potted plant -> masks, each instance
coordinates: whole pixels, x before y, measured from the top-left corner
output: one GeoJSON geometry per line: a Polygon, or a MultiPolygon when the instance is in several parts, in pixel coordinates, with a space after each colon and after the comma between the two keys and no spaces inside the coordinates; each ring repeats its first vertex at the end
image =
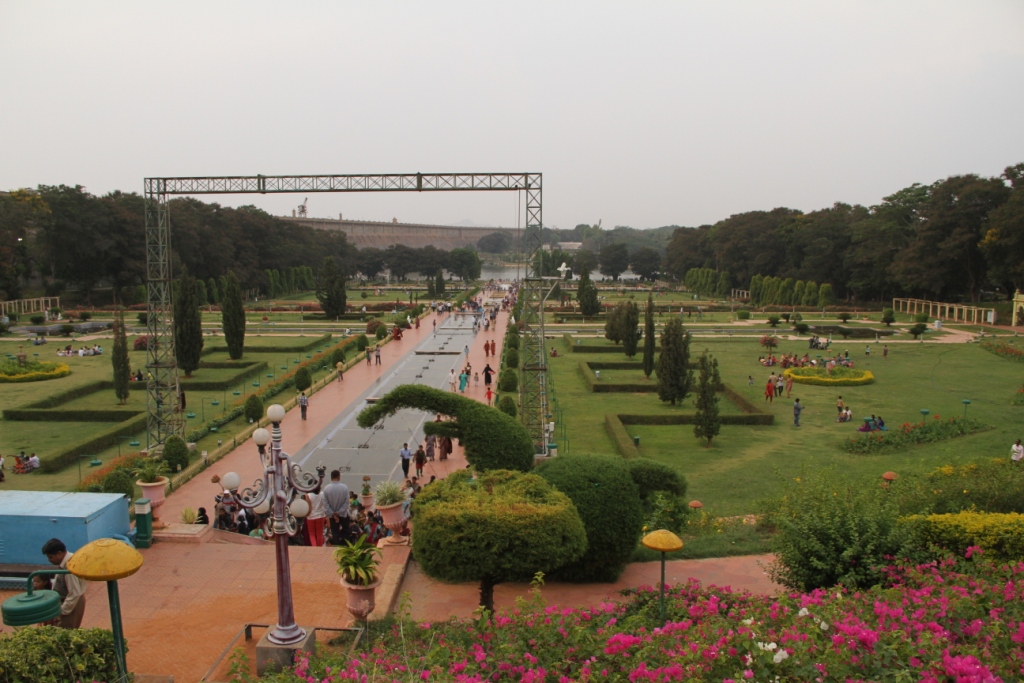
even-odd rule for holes
{"type": "Polygon", "coordinates": [[[350,542],[335,549],[333,556],[338,566],[338,572],[341,576],[341,583],[346,589],[348,611],[357,618],[366,618],[375,608],[375,591],[380,583],[378,570],[380,562],[380,550],[367,542],[367,536],[363,535],[354,543],[350,542]]]}
{"type": "Polygon", "coordinates": [[[165,488],[169,481],[165,475],[169,474],[169,468],[166,462],[159,458],[144,458],[132,472],[138,479],[136,483],[142,491],[143,497],[149,499],[152,507],[153,521],[154,528],[161,528],[165,526],[159,521],[158,511],[165,501],[165,488]]]}
{"type": "Polygon", "coordinates": [[[361,493],[361,497],[360,501],[365,509],[371,508],[374,504],[374,497],[370,485],[371,477],[368,475],[364,475],[361,493]]]}
{"type": "Polygon", "coordinates": [[[394,481],[383,481],[376,487],[376,509],[381,514],[384,524],[393,534],[391,542],[397,544],[402,543],[399,534],[406,524],[406,519],[403,508],[406,496],[399,483],[394,481]]]}

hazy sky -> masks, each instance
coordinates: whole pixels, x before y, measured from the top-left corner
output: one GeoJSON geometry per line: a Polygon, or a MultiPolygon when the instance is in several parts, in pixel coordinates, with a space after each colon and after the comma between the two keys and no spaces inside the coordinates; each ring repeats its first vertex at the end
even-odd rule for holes
{"type": "MultiPolygon", "coordinates": [[[[80,184],[98,195],[114,189],[141,191],[144,176],[179,175],[536,171],[544,173],[544,224],[567,229],[580,222],[645,227],[707,224],[742,211],[786,206],[810,211],[840,201],[869,204],[902,187],[962,173],[996,175],[1024,158],[1024,2],[1015,1],[749,2],[392,2],[59,2],[0,0],[0,190],[40,184],[80,184]]],[[[309,195],[310,215],[424,222],[515,225],[517,206],[515,193],[309,195]]],[[[216,199],[229,206],[251,203],[284,215],[304,196],[230,196],[216,199]]]]}

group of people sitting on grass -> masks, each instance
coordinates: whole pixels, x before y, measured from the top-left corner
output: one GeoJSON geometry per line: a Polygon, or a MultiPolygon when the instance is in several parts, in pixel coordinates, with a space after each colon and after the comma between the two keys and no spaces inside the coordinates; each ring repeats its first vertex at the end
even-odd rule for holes
{"type": "Polygon", "coordinates": [[[810,338],[809,343],[809,348],[813,350],[827,350],[831,343],[831,339],[827,339],[823,340],[815,335],[810,338]]]}
{"type": "MultiPolygon", "coordinates": [[[[39,458],[34,452],[27,456],[23,450],[20,454],[13,456],[15,461],[11,469],[14,474],[26,474],[40,468],[41,463],[39,458]]],[[[5,458],[0,454],[0,482],[4,481],[5,458]]]]}
{"type": "Polygon", "coordinates": [[[44,336],[38,336],[32,339],[32,345],[35,346],[45,345],[48,342],[44,336]]]}
{"type": "Polygon", "coordinates": [[[856,430],[860,432],[887,431],[884,421],[881,416],[870,415],[872,416],[869,418],[865,418],[864,423],[856,430]]]}
{"type": "Polygon", "coordinates": [[[58,350],[57,355],[61,357],[71,357],[76,355],[80,357],[100,355],[104,352],[101,346],[97,345],[90,347],[83,347],[75,351],[70,344],[62,349],[58,350]]]}

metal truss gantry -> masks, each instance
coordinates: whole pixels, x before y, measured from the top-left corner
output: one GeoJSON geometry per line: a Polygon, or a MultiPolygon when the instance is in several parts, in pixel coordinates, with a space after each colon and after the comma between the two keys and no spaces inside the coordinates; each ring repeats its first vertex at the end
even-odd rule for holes
{"type": "Polygon", "coordinates": [[[526,277],[519,292],[523,306],[523,360],[520,399],[522,420],[532,436],[538,454],[547,454],[547,433],[548,409],[543,304],[546,293],[544,282],[536,270],[536,256],[542,245],[542,173],[414,173],[347,175],[185,177],[145,178],[144,185],[146,203],[147,297],[149,345],[147,367],[150,374],[147,395],[148,428],[147,447],[162,444],[169,435],[182,433],[185,424],[179,409],[179,391],[174,349],[171,256],[171,230],[168,201],[171,196],[218,194],[269,194],[325,192],[434,192],[457,191],[518,191],[526,194],[526,277]]]}

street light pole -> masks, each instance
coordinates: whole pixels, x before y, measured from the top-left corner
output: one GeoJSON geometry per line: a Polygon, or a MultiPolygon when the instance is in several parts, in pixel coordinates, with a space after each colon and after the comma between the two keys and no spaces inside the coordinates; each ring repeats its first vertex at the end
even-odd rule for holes
{"type": "Polygon", "coordinates": [[[312,492],[320,483],[320,478],[300,469],[282,449],[280,424],[286,414],[282,405],[274,404],[267,409],[267,416],[271,422],[271,432],[261,428],[254,431],[252,437],[257,446],[264,469],[263,477],[255,482],[253,486],[239,492],[240,476],[231,471],[222,477],[221,482],[230,493],[230,497],[240,505],[259,514],[273,513],[263,524],[265,534],[274,538],[277,586],[278,623],[266,636],[275,645],[288,645],[297,643],[306,637],[306,632],[296,625],[295,621],[289,559],[288,540],[297,533],[297,520],[309,514],[309,506],[302,494],[312,492]],[[266,446],[271,444],[268,454],[266,446]]]}

